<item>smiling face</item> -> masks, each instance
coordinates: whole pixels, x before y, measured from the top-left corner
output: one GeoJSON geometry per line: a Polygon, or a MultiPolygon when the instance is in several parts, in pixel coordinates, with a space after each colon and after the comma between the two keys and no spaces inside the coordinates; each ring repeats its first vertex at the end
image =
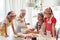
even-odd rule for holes
{"type": "Polygon", "coordinates": [[[15,19],[16,15],[15,12],[11,11],[11,13],[10,11],[7,17],[10,19],[8,20],[12,20],[15,19]]]}
{"type": "Polygon", "coordinates": [[[26,14],[26,10],[25,9],[21,9],[21,14],[20,14],[22,18],[24,18],[26,14]]]}
{"type": "Polygon", "coordinates": [[[15,19],[16,16],[15,12],[11,12],[10,17],[12,20],[15,19]]]}
{"type": "Polygon", "coordinates": [[[46,18],[50,18],[51,16],[52,15],[46,12],[44,12],[44,15],[46,18]]]}
{"type": "Polygon", "coordinates": [[[40,14],[39,12],[38,17],[38,21],[43,20],[43,14],[40,14]]]}
{"type": "Polygon", "coordinates": [[[42,18],[39,14],[38,16],[38,20],[41,20],[42,18]]]}
{"type": "Polygon", "coordinates": [[[51,8],[46,8],[44,12],[44,16],[47,18],[51,17],[52,12],[51,8]]]}

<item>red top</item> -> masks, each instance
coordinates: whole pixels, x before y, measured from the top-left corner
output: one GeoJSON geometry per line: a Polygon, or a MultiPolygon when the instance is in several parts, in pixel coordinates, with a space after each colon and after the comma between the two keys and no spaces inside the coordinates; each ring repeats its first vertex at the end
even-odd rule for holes
{"type": "MultiPolygon", "coordinates": [[[[50,31],[51,35],[52,33],[52,23],[56,23],[56,19],[53,15],[49,20],[46,18],[44,18],[44,22],[46,25],[46,31],[50,31]]],[[[56,31],[55,29],[55,33],[56,35],[56,31]]]]}

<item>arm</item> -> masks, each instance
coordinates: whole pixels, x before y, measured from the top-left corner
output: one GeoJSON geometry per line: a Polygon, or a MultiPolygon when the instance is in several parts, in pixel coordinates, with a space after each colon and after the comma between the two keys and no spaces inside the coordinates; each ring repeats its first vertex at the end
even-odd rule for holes
{"type": "Polygon", "coordinates": [[[5,33],[7,36],[7,27],[5,23],[5,33]]]}
{"type": "Polygon", "coordinates": [[[17,34],[15,31],[13,23],[12,24],[12,29],[14,34],[17,34]]]}
{"type": "Polygon", "coordinates": [[[4,24],[5,28],[5,36],[8,37],[7,30],[7,26],[8,25],[4,24]]]}
{"type": "Polygon", "coordinates": [[[44,22],[41,28],[43,32],[44,33],[45,33],[45,29],[46,29],[45,23],[44,22]]]}
{"type": "Polygon", "coordinates": [[[55,27],[56,23],[56,18],[52,18],[52,36],[55,37],[56,35],[56,31],[55,27]]]}
{"type": "Polygon", "coordinates": [[[55,35],[55,23],[52,23],[52,34],[54,38],[55,35]]]}

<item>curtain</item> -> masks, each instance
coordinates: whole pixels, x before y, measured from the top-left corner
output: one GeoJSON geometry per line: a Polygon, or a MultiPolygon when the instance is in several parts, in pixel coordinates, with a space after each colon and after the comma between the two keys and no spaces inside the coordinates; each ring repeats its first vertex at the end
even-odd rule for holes
{"type": "Polygon", "coordinates": [[[5,13],[5,7],[4,2],[5,4],[4,0],[0,0],[0,22],[4,19],[5,13]]]}
{"type": "MultiPolygon", "coordinates": [[[[28,0],[5,0],[5,12],[7,14],[10,11],[13,10],[14,12],[16,12],[17,15],[19,15],[20,14],[20,9],[24,8],[23,9],[26,9],[26,17],[25,18],[26,18],[26,22],[30,22],[31,25],[29,26],[32,27],[32,25],[35,25],[36,22],[37,22],[37,19],[36,18],[33,18],[33,16],[37,15],[38,11],[36,11],[34,8],[30,7],[27,6],[27,4],[26,4],[28,2],[28,0]]],[[[56,9],[60,7],[56,7],[56,6],[59,6],[58,1],[56,0],[53,1],[53,0],[50,0],[50,1],[49,0],[43,0],[43,10],[47,7],[51,6],[52,7],[52,9],[56,9]],[[55,7],[56,7],[56,8],[55,7]]],[[[54,13],[54,15],[57,18],[57,20],[59,20],[59,16],[58,15],[60,15],[59,13],[60,13],[60,12],[57,14],[57,11],[53,10],[54,13]],[[57,16],[56,15],[57,15],[57,16]]],[[[57,22],[58,25],[60,21],[57,22]]]]}
{"type": "MultiPolygon", "coordinates": [[[[6,15],[9,11],[13,11],[17,13],[19,11],[17,10],[20,7],[20,5],[19,6],[17,6],[18,5],[18,0],[16,1],[16,0],[5,0],[5,8],[7,9],[5,11],[6,12],[6,15]]],[[[19,2],[20,2],[20,1],[19,2]]],[[[20,3],[19,4],[20,4],[20,3]]]]}

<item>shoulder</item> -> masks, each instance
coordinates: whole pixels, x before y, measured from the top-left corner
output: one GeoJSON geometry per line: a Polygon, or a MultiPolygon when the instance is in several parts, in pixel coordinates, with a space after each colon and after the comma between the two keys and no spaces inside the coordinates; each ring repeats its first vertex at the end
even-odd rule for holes
{"type": "Polygon", "coordinates": [[[52,20],[56,20],[56,18],[54,17],[52,17],[52,20]]]}
{"type": "Polygon", "coordinates": [[[53,18],[51,19],[52,23],[56,23],[56,21],[57,21],[55,17],[51,17],[53,18]]]}
{"type": "Polygon", "coordinates": [[[45,23],[47,19],[47,18],[42,19],[44,20],[45,23]]]}

